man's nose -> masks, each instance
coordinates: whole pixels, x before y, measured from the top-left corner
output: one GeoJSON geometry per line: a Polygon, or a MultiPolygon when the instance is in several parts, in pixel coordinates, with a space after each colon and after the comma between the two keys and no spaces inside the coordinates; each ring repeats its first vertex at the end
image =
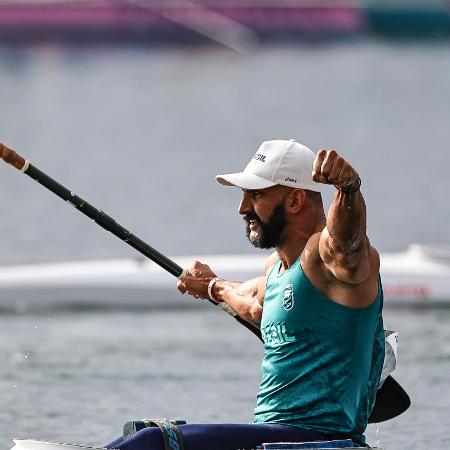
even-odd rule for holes
{"type": "Polygon", "coordinates": [[[238,209],[239,214],[244,215],[250,213],[252,210],[250,202],[248,193],[244,192],[238,209]]]}

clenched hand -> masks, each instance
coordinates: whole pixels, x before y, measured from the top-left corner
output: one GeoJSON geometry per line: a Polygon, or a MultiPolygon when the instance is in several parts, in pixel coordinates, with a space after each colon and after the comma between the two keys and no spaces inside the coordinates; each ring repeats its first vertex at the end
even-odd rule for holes
{"type": "Polygon", "coordinates": [[[320,149],[316,155],[313,166],[312,177],[314,181],[326,184],[333,184],[338,189],[345,193],[351,193],[356,192],[359,188],[361,183],[359,175],[352,166],[333,149],[330,150],[320,149]]]}

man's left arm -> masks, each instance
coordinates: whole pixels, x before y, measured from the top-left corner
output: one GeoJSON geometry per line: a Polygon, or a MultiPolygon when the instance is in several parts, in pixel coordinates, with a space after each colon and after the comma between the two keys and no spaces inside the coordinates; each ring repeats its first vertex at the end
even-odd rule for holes
{"type": "Polygon", "coordinates": [[[370,275],[378,271],[378,254],[370,245],[366,232],[366,209],[364,199],[360,190],[361,180],[355,169],[345,160],[333,150],[320,150],[316,156],[313,169],[313,178],[316,182],[332,184],[337,188],[326,221],[326,225],[321,234],[319,241],[319,247],[320,257],[329,271],[339,280],[345,283],[356,285],[360,285],[366,281],[370,275]]]}

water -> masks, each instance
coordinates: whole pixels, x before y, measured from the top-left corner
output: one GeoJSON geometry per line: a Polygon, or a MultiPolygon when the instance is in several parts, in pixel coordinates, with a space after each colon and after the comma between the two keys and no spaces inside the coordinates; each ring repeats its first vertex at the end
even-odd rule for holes
{"type": "MultiPolygon", "coordinates": [[[[50,45],[32,48],[0,48],[0,140],[27,156],[36,165],[106,211],[164,253],[173,254],[251,252],[236,211],[240,191],[221,188],[212,182],[215,174],[241,169],[262,139],[293,136],[316,149],[323,146],[336,146],[359,170],[368,207],[370,240],[382,251],[402,250],[411,242],[449,244],[450,237],[447,169],[449,165],[450,62],[447,43],[405,44],[365,41],[361,42],[292,47],[265,47],[247,57],[214,48],[192,49],[120,48],[64,48],[50,45]]],[[[203,311],[147,311],[143,314],[116,312],[11,316],[0,315],[0,447],[9,448],[12,435],[100,446],[120,434],[124,422],[146,416],[185,418],[190,422],[250,421],[259,378],[260,343],[225,315],[206,306],[203,311]]],[[[412,396],[413,406],[405,415],[379,426],[379,443],[388,450],[448,448],[449,411],[450,311],[418,310],[387,310],[387,325],[400,331],[400,365],[395,376],[412,396]]],[[[0,167],[0,264],[133,256],[134,252],[36,184],[8,167],[0,167]]],[[[376,439],[373,425],[367,433],[372,444],[376,439]]]]}
{"type": "MultiPolygon", "coordinates": [[[[20,49],[0,47],[0,140],[27,156],[37,166],[107,212],[162,251],[169,254],[252,252],[242,233],[242,222],[236,212],[240,191],[221,187],[213,181],[215,174],[241,170],[263,139],[292,136],[314,148],[335,146],[360,172],[369,212],[368,223],[371,240],[382,251],[403,250],[412,242],[450,244],[448,191],[450,184],[446,171],[450,164],[448,121],[450,116],[450,61],[447,43],[423,44],[392,44],[368,41],[363,42],[291,47],[267,47],[247,56],[213,48],[190,49],[64,48],[53,46],[20,49]]],[[[130,250],[32,181],[3,166],[0,179],[0,212],[2,219],[0,238],[0,263],[130,256],[130,250]]]]}
{"type": "MultiPolygon", "coordinates": [[[[148,312],[144,314],[106,313],[42,316],[0,316],[0,396],[2,400],[0,446],[5,449],[10,447],[12,437],[27,437],[100,446],[120,435],[124,422],[145,417],[161,417],[184,418],[189,422],[250,422],[259,380],[259,370],[262,348],[258,340],[223,313],[206,304],[203,311],[165,312],[148,312]]],[[[379,426],[378,438],[382,447],[391,450],[435,448],[449,448],[450,396],[448,389],[448,375],[450,371],[450,311],[387,310],[385,316],[388,325],[400,331],[400,361],[395,376],[411,395],[413,405],[405,414],[379,426]]],[[[375,425],[370,425],[367,435],[370,443],[376,443],[375,425]]]]}

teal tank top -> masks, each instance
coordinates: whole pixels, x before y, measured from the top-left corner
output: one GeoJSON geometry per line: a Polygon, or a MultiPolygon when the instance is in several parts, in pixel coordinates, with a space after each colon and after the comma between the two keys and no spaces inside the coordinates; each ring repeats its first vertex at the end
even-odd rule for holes
{"type": "Polygon", "coordinates": [[[368,419],[374,404],[384,359],[384,334],[382,316],[383,297],[380,279],[376,301],[364,308],[352,308],[336,303],[320,293],[307,278],[298,259],[290,268],[280,273],[281,261],[276,262],[268,277],[262,315],[261,330],[264,342],[264,356],[262,364],[262,377],[254,415],[254,423],[276,422],[326,433],[347,435],[359,442],[365,442],[363,434],[367,426],[368,419]]]}

